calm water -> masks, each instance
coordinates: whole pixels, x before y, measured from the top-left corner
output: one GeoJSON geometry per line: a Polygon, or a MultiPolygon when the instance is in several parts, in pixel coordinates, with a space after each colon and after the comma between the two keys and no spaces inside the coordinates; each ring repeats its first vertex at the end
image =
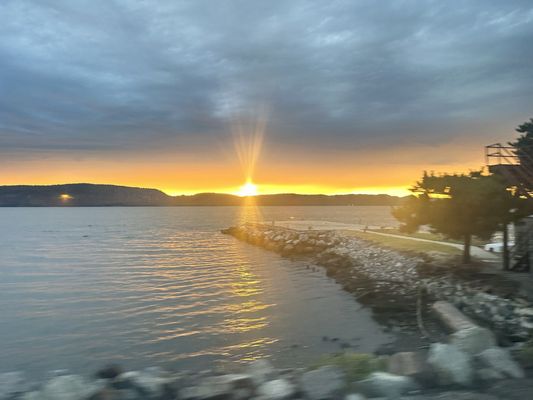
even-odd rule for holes
{"type": "MultiPolygon", "coordinates": [[[[184,208],[0,208],[0,371],[25,370],[34,374],[47,370],[64,368],[85,372],[111,362],[119,362],[129,369],[157,365],[171,368],[205,369],[220,361],[243,361],[269,356],[280,366],[307,362],[326,352],[338,351],[340,344],[322,341],[322,336],[337,337],[361,351],[370,351],[391,339],[373,322],[369,310],[363,309],[320,270],[307,269],[309,263],[291,261],[219,233],[220,229],[244,220],[257,217],[257,209],[229,207],[190,207],[184,208]]],[[[259,212],[266,219],[314,219],[382,225],[393,224],[388,207],[264,207],[259,212]]]]}

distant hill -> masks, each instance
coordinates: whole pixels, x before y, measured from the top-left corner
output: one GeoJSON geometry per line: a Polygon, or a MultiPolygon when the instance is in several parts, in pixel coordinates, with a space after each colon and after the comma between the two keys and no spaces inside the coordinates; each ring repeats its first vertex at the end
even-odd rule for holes
{"type": "MultiPolygon", "coordinates": [[[[0,207],[36,207],[59,206],[239,206],[245,203],[245,198],[229,194],[203,193],[187,196],[170,196],[156,189],[80,183],[72,184],[41,186],[0,186],[0,207]]],[[[310,195],[288,194],[255,196],[255,204],[267,206],[297,206],[326,205],[389,206],[398,204],[401,198],[387,195],[368,195],[360,194],[338,195],[310,195]]]]}

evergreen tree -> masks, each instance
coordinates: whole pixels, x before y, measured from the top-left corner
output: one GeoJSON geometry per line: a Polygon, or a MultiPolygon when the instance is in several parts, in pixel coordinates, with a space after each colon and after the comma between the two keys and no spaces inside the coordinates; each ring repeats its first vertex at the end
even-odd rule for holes
{"type": "Polygon", "coordinates": [[[433,232],[442,234],[447,237],[458,240],[463,240],[464,245],[463,258],[463,263],[469,263],[471,242],[473,236],[486,240],[509,223],[527,214],[525,200],[521,199],[508,190],[505,183],[498,176],[490,175],[483,175],[480,170],[466,175],[447,174],[437,175],[424,173],[422,180],[416,183],[412,189],[414,195],[409,197],[403,205],[394,209],[393,214],[402,224],[400,228],[404,231],[409,232],[416,231],[421,225],[428,225],[433,232]]]}
{"type": "Polygon", "coordinates": [[[518,136],[517,141],[508,143],[516,148],[515,153],[518,157],[520,161],[520,164],[526,168],[533,173],[533,118],[530,118],[530,120],[520,125],[515,130],[523,135],[518,136]]]}

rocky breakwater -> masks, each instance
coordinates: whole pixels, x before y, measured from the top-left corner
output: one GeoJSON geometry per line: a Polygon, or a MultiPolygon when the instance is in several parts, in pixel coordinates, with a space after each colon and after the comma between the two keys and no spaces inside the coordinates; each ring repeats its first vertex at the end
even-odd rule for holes
{"type": "Polygon", "coordinates": [[[494,331],[500,343],[507,345],[517,342],[524,342],[533,339],[533,304],[507,288],[502,292],[497,286],[505,286],[504,278],[497,276],[489,284],[482,274],[471,272],[466,276],[458,272],[462,269],[450,262],[421,255],[405,253],[382,247],[366,240],[329,231],[297,231],[269,225],[251,224],[231,228],[223,231],[249,243],[277,252],[286,257],[309,257],[310,261],[326,268],[327,274],[356,296],[358,301],[373,308],[378,321],[397,330],[404,328],[413,332],[419,328],[416,313],[421,306],[420,314],[435,339],[441,336],[428,310],[434,300],[448,301],[468,316],[494,331]]]}
{"type": "Polygon", "coordinates": [[[358,238],[339,234],[333,231],[298,231],[264,224],[246,224],[221,231],[247,242],[278,253],[286,257],[308,257],[311,263],[324,267],[328,276],[334,278],[347,291],[354,294],[358,301],[373,308],[377,320],[396,329],[418,329],[415,315],[419,281],[419,267],[425,262],[420,256],[407,254],[379,246],[358,238]]]}

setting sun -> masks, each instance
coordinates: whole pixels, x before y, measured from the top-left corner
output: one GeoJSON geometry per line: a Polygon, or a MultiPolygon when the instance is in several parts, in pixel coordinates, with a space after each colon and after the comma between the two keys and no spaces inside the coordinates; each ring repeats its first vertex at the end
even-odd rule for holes
{"type": "Polygon", "coordinates": [[[242,186],[239,190],[238,195],[241,196],[245,197],[250,196],[254,196],[258,194],[258,190],[257,185],[253,184],[252,182],[248,182],[242,186]]]}

